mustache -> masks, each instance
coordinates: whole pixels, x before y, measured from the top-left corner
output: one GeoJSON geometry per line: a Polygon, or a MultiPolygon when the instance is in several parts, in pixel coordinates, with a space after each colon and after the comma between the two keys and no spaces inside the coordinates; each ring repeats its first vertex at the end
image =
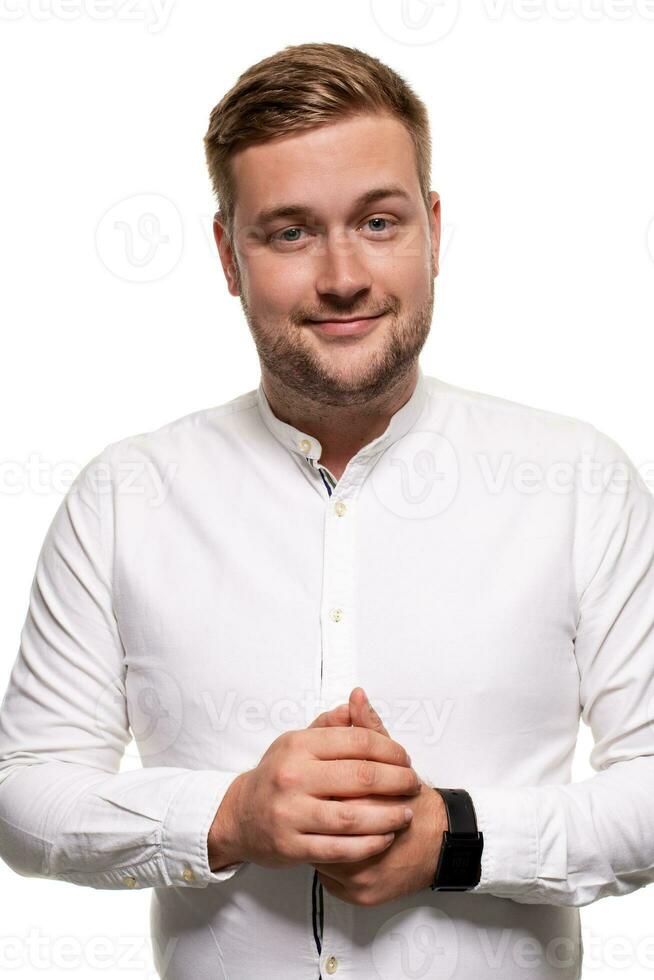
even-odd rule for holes
{"type": "Polygon", "coordinates": [[[395,313],[398,305],[394,303],[383,308],[368,311],[362,310],[341,308],[337,310],[329,310],[321,309],[303,317],[300,322],[306,322],[320,320],[330,320],[367,318],[381,316],[387,313],[395,313]]]}

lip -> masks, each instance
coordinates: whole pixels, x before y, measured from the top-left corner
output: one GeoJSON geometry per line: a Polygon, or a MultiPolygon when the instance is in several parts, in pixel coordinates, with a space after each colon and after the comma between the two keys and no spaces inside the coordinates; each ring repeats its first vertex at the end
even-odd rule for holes
{"type": "Polygon", "coordinates": [[[376,316],[346,321],[313,321],[309,323],[312,328],[323,334],[335,336],[356,336],[363,335],[371,331],[382,318],[384,313],[376,316]]]}

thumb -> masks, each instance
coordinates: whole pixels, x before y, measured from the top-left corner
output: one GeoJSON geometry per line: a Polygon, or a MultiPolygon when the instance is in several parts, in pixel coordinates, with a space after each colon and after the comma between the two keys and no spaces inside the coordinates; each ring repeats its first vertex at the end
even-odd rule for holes
{"type": "Polygon", "coordinates": [[[349,705],[350,713],[353,725],[373,729],[390,738],[389,732],[384,726],[378,713],[373,709],[363,688],[357,687],[352,690],[349,700],[349,705]]]}

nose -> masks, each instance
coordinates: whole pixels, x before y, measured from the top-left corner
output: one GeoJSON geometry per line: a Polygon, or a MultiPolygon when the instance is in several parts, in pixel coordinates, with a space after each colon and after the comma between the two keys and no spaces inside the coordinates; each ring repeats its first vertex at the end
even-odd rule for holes
{"type": "Polygon", "coordinates": [[[336,230],[324,237],[324,253],[317,257],[316,291],[324,296],[335,298],[342,303],[351,302],[354,297],[370,289],[372,282],[369,268],[362,250],[362,246],[354,234],[336,230]]]}

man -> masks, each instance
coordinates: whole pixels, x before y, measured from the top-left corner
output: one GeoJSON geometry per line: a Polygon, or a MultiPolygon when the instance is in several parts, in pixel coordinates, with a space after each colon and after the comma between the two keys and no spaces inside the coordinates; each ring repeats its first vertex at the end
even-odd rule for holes
{"type": "Polygon", "coordinates": [[[654,500],[620,446],[586,422],[458,387],[424,375],[417,361],[430,329],[440,238],[439,196],[430,189],[429,133],[424,105],[396,72],[361,51],[328,43],[288,47],[247,70],[213,110],[204,145],[219,205],[214,234],[230,293],[240,298],[262,365],[258,389],[110,445],[84,467],[53,519],[39,558],[19,652],[0,714],[0,848],[16,872],[100,888],[150,888],[156,968],[170,980],[210,977],[300,980],[318,977],[574,978],[581,972],[579,905],[630,892],[654,879],[654,500]],[[594,731],[593,778],[569,783],[580,716],[594,731]],[[144,765],[138,771],[118,772],[131,724],[144,765]]]}

